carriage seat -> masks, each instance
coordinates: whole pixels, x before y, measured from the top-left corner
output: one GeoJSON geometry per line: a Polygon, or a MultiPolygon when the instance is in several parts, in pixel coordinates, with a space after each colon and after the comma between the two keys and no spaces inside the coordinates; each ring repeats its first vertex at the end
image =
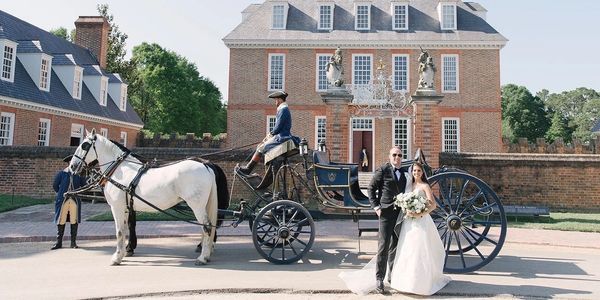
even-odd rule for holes
{"type": "Polygon", "coordinates": [[[266,165],[273,160],[278,157],[283,157],[288,158],[296,155],[299,153],[299,149],[292,139],[290,139],[276,146],[267,152],[264,156],[264,161],[266,165]]]}
{"type": "Polygon", "coordinates": [[[349,207],[370,207],[368,197],[364,195],[360,189],[358,178],[358,164],[347,164],[331,162],[329,160],[327,152],[317,151],[313,151],[313,160],[315,171],[315,182],[317,188],[324,198],[337,201],[343,201],[344,206],[349,207]]]}

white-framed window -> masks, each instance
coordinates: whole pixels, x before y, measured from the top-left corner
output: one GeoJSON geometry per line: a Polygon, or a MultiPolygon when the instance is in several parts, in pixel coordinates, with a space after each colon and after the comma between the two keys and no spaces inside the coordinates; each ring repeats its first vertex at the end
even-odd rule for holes
{"type": "Polygon", "coordinates": [[[440,3],[438,7],[438,12],[440,20],[440,26],[442,30],[457,30],[457,21],[456,12],[457,8],[456,4],[452,3],[440,3]]]}
{"type": "Polygon", "coordinates": [[[79,146],[81,143],[83,139],[84,133],[84,125],[75,123],[72,123],[71,128],[70,146],[79,146]]]}
{"type": "Polygon", "coordinates": [[[352,129],[355,130],[372,130],[373,128],[373,119],[371,118],[352,118],[352,129]]]}
{"type": "Polygon", "coordinates": [[[370,28],[370,10],[371,6],[372,5],[368,4],[357,3],[356,5],[355,3],[355,29],[358,30],[369,30],[370,28]]]}
{"type": "Polygon", "coordinates": [[[13,145],[14,127],[15,118],[15,114],[13,113],[2,112],[0,115],[0,146],[9,146],[13,145]]]}
{"type": "Polygon", "coordinates": [[[267,115],[266,118],[266,133],[268,134],[274,129],[276,122],[276,116],[271,115],[267,115]]]}
{"type": "Polygon", "coordinates": [[[396,3],[392,2],[391,7],[393,19],[392,20],[392,30],[408,30],[408,11],[409,7],[408,3],[396,3]]]}
{"type": "Polygon", "coordinates": [[[0,77],[0,79],[12,82],[14,81],[15,59],[16,58],[15,51],[16,46],[6,45],[5,43],[2,58],[2,71],[0,77]]]}
{"type": "Polygon", "coordinates": [[[324,116],[316,116],[315,119],[315,149],[317,149],[320,142],[326,140],[326,117],[324,116]]]}
{"type": "Polygon", "coordinates": [[[269,64],[268,69],[269,67],[268,89],[269,91],[280,90],[284,90],[285,70],[285,54],[269,54],[269,64]]]}
{"type": "Polygon", "coordinates": [[[410,122],[409,118],[394,118],[393,121],[392,135],[393,145],[396,146],[400,146],[402,150],[403,155],[403,159],[410,159],[411,151],[410,147],[411,143],[410,138],[410,122]]]}
{"type": "Polygon", "coordinates": [[[459,92],[459,59],[458,54],[445,54],[441,56],[442,60],[442,92],[455,93],[459,92]]]}
{"type": "Polygon", "coordinates": [[[72,92],[73,98],[81,100],[82,87],[83,69],[79,67],[76,67],[74,73],[73,89],[72,92]]]}
{"type": "Polygon", "coordinates": [[[42,90],[47,91],[49,90],[50,72],[50,62],[51,62],[48,58],[44,57],[42,57],[41,62],[41,68],[40,77],[39,88],[42,90]]]}
{"type": "Polygon", "coordinates": [[[327,65],[331,59],[332,55],[328,54],[317,54],[316,63],[316,91],[326,91],[328,86],[327,75],[327,65]]]}
{"type": "Polygon", "coordinates": [[[332,30],[333,28],[333,17],[334,5],[332,4],[327,4],[323,5],[319,5],[319,14],[318,29],[321,30],[332,30]]]}
{"type": "Polygon", "coordinates": [[[101,128],[100,130],[100,134],[104,137],[108,139],[108,129],[106,128],[101,128]]]}
{"type": "Polygon", "coordinates": [[[442,118],[442,152],[460,152],[460,122],[459,118],[442,118]]]}
{"type": "Polygon", "coordinates": [[[371,83],[372,71],[372,54],[354,54],[353,57],[353,81],[352,81],[354,85],[363,85],[371,83]]]}
{"type": "Polygon", "coordinates": [[[38,146],[49,146],[50,136],[51,121],[48,119],[42,118],[41,117],[39,121],[38,132],[38,146]]]}
{"type": "Polygon", "coordinates": [[[273,5],[272,10],[272,29],[284,29],[286,28],[287,16],[287,9],[288,9],[287,5],[282,3],[283,4],[277,4],[273,5]]]}
{"type": "Polygon", "coordinates": [[[123,84],[121,86],[121,93],[120,98],[119,107],[121,111],[125,111],[126,110],[127,100],[127,85],[123,84]]]}
{"type": "Polygon", "coordinates": [[[408,65],[409,61],[409,54],[398,54],[393,56],[393,89],[397,91],[408,91],[409,85],[409,69],[408,65]]]}
{"type": "Polygon", "coordinates": [[[123,131],[121,131],[120,134],[120,142],[123,146],[127,147],[127,132],[123,131]]]}
{"type": "Polygon", "coordinates": [[[108,98],[107,92],[108,82],[108,78],[104,77],[101,78],[100,87],[100,105],[102,106],[106,106],[107,104],[107,96],[108,98]]]}

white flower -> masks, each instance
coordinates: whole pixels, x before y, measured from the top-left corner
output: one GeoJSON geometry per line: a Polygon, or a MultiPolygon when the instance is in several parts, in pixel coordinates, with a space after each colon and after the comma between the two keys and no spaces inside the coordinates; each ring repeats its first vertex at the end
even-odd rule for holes
{"type": "Polygon", "coordinates": [[[418,214],[426,210],[428,205],[427,199],[415,192],[404,193],[398,194],[395,198],[395,205],[399,207],[406,212],[410,212],[418,214]]]}

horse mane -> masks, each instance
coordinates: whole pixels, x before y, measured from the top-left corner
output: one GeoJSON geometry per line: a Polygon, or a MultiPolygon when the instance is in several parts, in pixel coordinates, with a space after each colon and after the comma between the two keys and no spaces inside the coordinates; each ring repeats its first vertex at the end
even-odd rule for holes
{"type": "Polygon", "coordinates": [[[108,140],[111,142],[124,152],[125,152],[139,160],[143,163],[146,163],[148,160],[142,156],[133,152],[122,144],[116,141],[111,139],[112,140],[108,140]]]}

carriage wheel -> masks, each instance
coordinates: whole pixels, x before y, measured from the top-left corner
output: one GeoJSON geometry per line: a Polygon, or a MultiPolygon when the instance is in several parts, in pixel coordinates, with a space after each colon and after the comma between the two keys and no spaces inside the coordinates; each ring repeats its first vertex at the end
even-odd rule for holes
{"type": "Polygon", "coordinates": [[[273,200],[291,200],[302,204],[300,195],[301,179],[297,173],[295,173],[290,165],[284,165],[278,170],[274,180],[273,193],[273,200]]]}
{"type": "Polygon", "coordinates": [[[507,228],[506,216],[500,199],[488,185],[478,178],[463,172],[445,172],[433,176],[428,179],[432,187],[438,207],[431,215],[440,234],[446,253],[444,271],[450,273],[465,273],[477,270],[489,263],[495,258],[501,249],[505,240],[507,228]]]}
{"type": "Polygon", "coordinates": [[[253,242],[260,255],[269,261],[276,264],[289,264],[298,261],[309,251],[313,244],[315,236],[315,227],[313,219],[307,209],[300,204],[296,202],[288,200],[279,200],[271,203],[266,206],[259,212],[254,221],[252,230],[253,234],[253,242]]]}

